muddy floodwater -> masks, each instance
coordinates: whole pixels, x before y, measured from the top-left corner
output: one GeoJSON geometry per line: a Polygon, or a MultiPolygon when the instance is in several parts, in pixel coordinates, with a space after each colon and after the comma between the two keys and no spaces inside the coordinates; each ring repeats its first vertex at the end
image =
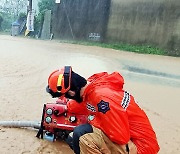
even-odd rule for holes
{"type": "MultiPolygon", "coordinates": [[[[61,43],[57,41],[46,41],[15,37],[1,35],[0,38],[0,121],[5,120],[33,120],[40,121],[41,117],[43,104],[49,102],[54,102],[56,99],[53,99],[46,93],[45,88],[47,84],[47,79],[50,73],[54,70],[60,68],[65,65],[71,65],[74,71],[86,77],[98,72],[107,71],[110,73],[114,71],[118,71],[124,76],[125,82],[125,89],[131,93],[139,104],[146,112],[157,135],[160,147],[160,154],[180,154],[180,122],[179,124],[180,115],[179,111],[180,107],[180,58],[163,56],[138,54],[110,49],[61,43]]],[[[63,142],[59,141],[54,143],[36,138],[36,131],[31,129],[6,128],[0,127],[0,153],[5,154],[47,154],[73,154],[70,148],[63,142]]]]}

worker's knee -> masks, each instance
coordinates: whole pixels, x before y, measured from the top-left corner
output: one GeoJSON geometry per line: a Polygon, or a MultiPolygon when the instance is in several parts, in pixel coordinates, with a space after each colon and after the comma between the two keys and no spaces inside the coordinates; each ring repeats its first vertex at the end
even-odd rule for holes
{"type": "Polygon", "coordinates": [[[86,134],[82,136],[79,138],[79,143],[85,146],[88,146],[94,142],[91,136],[92,135],[86,134]]]}
{"type": "Polygon", "coordinates": [[[89,133],[87,134],[86,134],[80,137],[79,144],[80,144],[81,154],[100,154],[104,153],[105,154],[109,154],[111,153],[102,139],[101,135],[99,134],[93,133],[89,133]]]}
{"type": "Polygon", "coordinates": [[[84,135],[80,137],[79,141],[81,145],[95,147],[101,148],[102,144],[102,140],[103,142],[101,135],[93,132],[94,133],[90,133],[84,134],[84,135]]]}
{"type": "Polygon", "coordinates": [[[95,140],[94,140],[90,134],[91,134],[93,133],[90,133],[86,134],[80,137],[79,142],[80,147],[81,151],[86,151],[87,154],[87,151],[95,149],[99,149],[97,145],[95,140]]]}

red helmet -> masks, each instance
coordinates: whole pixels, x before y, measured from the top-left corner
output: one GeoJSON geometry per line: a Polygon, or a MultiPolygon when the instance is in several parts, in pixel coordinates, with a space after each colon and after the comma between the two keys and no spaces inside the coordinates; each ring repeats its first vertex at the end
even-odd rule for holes
{"type": "Polygon", "coordinates": [[[55,71],[52,73],[50,75],[48,79],[48,83],[49,89],[55,93],[57,92],[63,94],[65,94],[70,88],[71,82],[71,78],[72,70],[71,66],[65,66],[65,67],[55,71]]]}

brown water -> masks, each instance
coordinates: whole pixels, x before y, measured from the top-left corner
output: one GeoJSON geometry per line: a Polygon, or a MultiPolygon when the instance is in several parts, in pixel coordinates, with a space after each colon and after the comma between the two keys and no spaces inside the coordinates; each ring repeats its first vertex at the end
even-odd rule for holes
{"type": "MultiPolygon", "coordinates": [[[[55,101],[45,91],[48,76],[54,69],[58,69],[65,65],[71,65],[76,73],[77,72],[83,76],[87,77],[97,72],[104,71],[112,72],[114,71],[118,71],[125,77],[125,88],[134,95],[139,104],[146,112],[156,132],[161,149],[160,153],[165,154],[176,154],[180,153],[179,144],[180,146],[180,126],[179,122],[180,116],[179,112],[180,92],[180,58],[138,54],[97,47],[90,47],[77,45],[57,43],[59,41],[45,41],[26,39],[7,36],[0,36],[0,106],[0,120],[40,120],[41,118],[42,108],[44,103],[55,101]]],[[[64,142],[58,142],[52,143],[44,140],[40,140],[35,137],[36,131],[27,129],[1,128],[0,129],[0,152],[4,154],[44,153],[49,153],[53,154],[60,153],[69,154],[73,153],[69,147],[64,142]]]]}

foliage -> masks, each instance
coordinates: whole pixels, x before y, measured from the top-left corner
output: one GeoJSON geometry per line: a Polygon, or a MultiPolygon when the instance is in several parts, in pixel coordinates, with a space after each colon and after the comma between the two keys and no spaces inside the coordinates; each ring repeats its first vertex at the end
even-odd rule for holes
{"type": "Polygon", "coordinates": [[[1,13],[0,14],[0,24],[3,20],[3,17],[1,13]]]}
{"type": "Polygon", "coordinates": [[[11,25],[13,18],[11,14],[10,16],[10,14],[5,12],[1,12],[0,15],[1,17],[2,15],[3,22],[2,20],[1,27],[2,29],[0,30],[5,31],[10,31],[11,27],[11,25]]]}
{"type": "Polygon", "coordinates": [[[46,10],[52,10],[54,2],[53,0],[42,0],[38,3],[39,11],[40,12],[42,13],[46,10]]]}
{"type": "Polygon", "coordinates": [[[39,30],[40,32],[43,24],[45,11],[48,10],[52,10],[53,8],[54,1],[52,0],[40,0],[38,3],[39,10],[39,14],[36,16],[35,17],[34,26],[36,33],[35,31],[36,35],[38,32],[39,30]]]}
{"type": "MultiPolygon", "coordinates": [[[[27,0],[15,0],[17,1],[9,0],[3,0],[1,3],[1,9],[0,16],[2,16],[3,21],[1,22],[0,23],[0,27],[3,32],[9,32],[11,30],[11,26],[12,22],[16,21],[18,19],[19,21],[20,17],[22,19],[25,14],[26,13],[22,13],[20,12],[26,11],[27,0]]],[[[1,21],[1,18],[0,20],[1,21]]]]}
{"type": "Polygon", "coordinates": [[[119,44],[104,44],[103,42],[102,46],[109,48],[111,48],[119,50],[132,51],[130,52],[142,53],[151,54],[164,55],[165,53],[166,52],[158,48],[150,46],[144,45],[138,45],[122,44],[123,43],[119,44]]]}
{"type": "Polygon", "coordinates": [[[41,21],[42,23],[44,15],[44,14],[46,10],[52,10],[53,8],[54,1],[50,0],[41,0],[38,4],[39,9],[39,13],[37,17],[37,21],[41,21]]]}
{"type": "Polygon", "coordinates": [[[2,26],[3,18],[1,12],[0,14],[0,32],[2,30],[2,26]]]}
{"type": "Polygon", "coordinates": [[[22,12],[21,12],[18,17],[18,20],[22,20],[27,18],[27,14],[22,12]]]}
{"type": "Polygon", "coordinates": [[[17,1],[13,0],[4,0],[4,3],[2,0],[1,4],[2,10],[3,12],[11,15],[15,18],[17,18],[20,12],[24,12],[26,10],[27,0],[15,0],[17,1]]]}

